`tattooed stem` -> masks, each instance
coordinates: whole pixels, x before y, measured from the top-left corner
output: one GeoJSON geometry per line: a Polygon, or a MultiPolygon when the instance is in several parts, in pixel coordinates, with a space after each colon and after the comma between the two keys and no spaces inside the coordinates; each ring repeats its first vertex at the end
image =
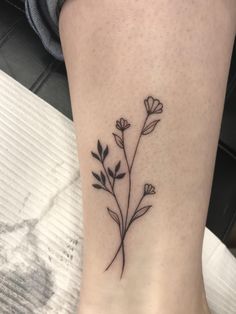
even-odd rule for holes
{"type": "MultiPolygon", "coordinates": [[[[104,164],[104,162],[102,162],[102,164],[104,171],[109,183],[111,190],[112,190],[112,194],[116,202],[118,209],[120,213],[121,218],[120,233],[121,240],[122,256],[122,268],[120,277],[121,279],[124,271],[125,263],[125,253],[123,237],[124,229],[125,231],[124,220],[122,210],[121,208],[115,192],[114,190],[115,178],[113,180],[113,184],[111,181],[107,172],[106,168],[104,164]]],[[[117,254],[118,256],[120,249],[117,254]]]]}
{"type": "MultiPolygon", "coordinates": [[[[142,202],[145,196],[144,194],[143,194],[139,201],[133,214],[125,230],[124,231],[122,238],[121,236],[121,241],[119,246],[113,258],[109,264],[106,268],[105,271],[107,271],[111,266],[117,257],[119,253],[119,252],[123,246],[126,235],[126,234],[128,231],[133,221],[134,216],[142,202]]],[[[123,271],[122,272],[123,274],[123,271]]]]}
{"type": "Polygon", "coordinates": [[[121,249],[122,249],[122,268],[120,278],[121,279],[123,275],[125,264],[125,256],[124,241],[126,234],[127,231],[124,231],[123,236],[122,234],[120,244],[114,256],[109,264],[105,269],[104,272],[108,270],[112,265],[116,259],[121,249]]]}
{"type": "Polygon", "coordinates": [[[125,159],[127,165],[128,179],[128,194],[127,205],[125,218],[124,227],[124,231],[126,228],[128,219],[130,203],[131,189],[131,171],[128,160],[126,151],[124,135],[124,131],[122,131],[123,150],[125,159]]]}
{"type": "Polygon", "coordinates": [[[129,164],[126,151],[124,137],[124,131],[122,131],[122,135],[123,147],[124,154],[126,162],[127,165],[129,182],[128,183],[128,194],[127,207],[126,214],[125,218],[124,229],[126,229],[128,220],[130,203],[131,191],[132,184],[131,179],[131,177],[132,169],[137,152],[140,141],[141,140],[142,132],[145,127],[149,115],[148,112],[145,119],[141,130],[139,136],[135,149],[132,161],[130,166],[129,164]]]}
{"type": "Polygon", "coordinates": [[[104,271],[107,271],[111,266],[117,257],[121,248],[122,248],[125,236],[127,231],[125,231],[121,239],[120,245],[119,246],[114,256],[111,261],[105,269],[104,271]]]}
{"type": "Polygon", "coordinates": [[[111,189],[113,193],[113,186],[110,180],[110,178],[105,167],[104,162],[102,162],[103,169],[107,178],[108,181],[111,189]]]}
{"type": "Polygon", "coordinates": [[[122,244],[122,266],[121,270],[120,279],[122,278],[124,272],[125,264],[125,258],[126,260],[125,255],[125,249],[124,244],[125,246],[124,241],[123,239],[122,244]]]}
{"type": "MultiPolygon", "coordinates": [[[[122,266],[121,270],[120,279],[122,278],[124,270],[125,264],[125,245],[123,239],[123,232],[121,228],[121,225],[119,226],[120,232],[121,245],[122,251],[122,266]]],[[[119,251],[118,252],[119,254],[119,251]]]]}
{"type": "Polygon", "coordinates": [[[138,205],[137,205],[135,210],[131,218],[127,227],[127,231],[129,227],[132,223],[135,215],[145,196],[145,194],[143,194],[142,197],[141,197],[139,202],[138,205]]]}
{"type": "Polygon", "coordinates": [[[134,162],[137,152],[140,141],[142,136],[142,132],[145,127],[147,120],[149,116],[149,115],[148,113],[145,119],[141,130],[139,136],[135,149],[134,153],[130,167],[130,172],[131,172],[134,162]]]}
{"type": "Polygon", "coordinates": [[[122,138],[123,144],[123,148],[125,159],[127,166],[128,172],[130,172],[130,168],[128,160],[125,146],[124,131],[122,131],[122,138]]]}
{"type": "Polygon", "coordinates": [[[122,211],[118,200],[115,192],[114,191],[114,184],[111,183],[109,176],[105,167],[104,162],[102,162],[102,164],[105,174],[107,178],[112,192],[111,193],[113,196],[116,202],[118,209],[120,213],[121,218],[122,234],[124,230],[124,219],[122,211]]]}

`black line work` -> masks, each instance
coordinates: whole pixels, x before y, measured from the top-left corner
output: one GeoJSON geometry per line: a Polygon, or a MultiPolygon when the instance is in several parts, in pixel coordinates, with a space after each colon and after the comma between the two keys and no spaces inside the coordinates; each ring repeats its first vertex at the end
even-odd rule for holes
{"type": "Polygon", "coordinates": [[[153,132],[160,121],[160,119],[150,119],[154,115],[163,113],[163,105],[159,100],[149,96],[144,101],[146,111],[146,115],[137,140],[131,160],[128,159],[127,148],[125,138],[127,131],[132,125],[125,119],[123,117],[116,121],[116,126],[117,132],[113,134],[115,142],[119,148],[123,151],[124,158],[124,162],[120,160],[112,167],[107,165],[107,158],[109,154],[109,149],[108,145],[103,146],[99,139],[97,143],[97,152],[91,152],[93,158],[94,158],[100,163],[101,169],[98,173],[92,171],[92,174],[96,181],[91,185],[96,189],[103,190],[113,196],[114,202],[111,209],[109,205],[106,209],[111,218],[117,225],[119,229],[120,239],[119,245],[112,259],[105,269],[106,272],[112,265],[121,251],[122,261],[120,278],[122,278],[124,272],[126,259],[125,244],[125,238],[130,227],[135,221],[143,216],[151,209],[152,205],[146,205],[142,203],[148,196],[156,194],[155,187],[149,183],[144,183],[143,192],[134,209],[131,208],[130,203],[132,191],[134,190],[134,182],[132,178],[132,171],[139,148],[142,137],[148,135],[153,132]],[[123,180],[127,180],[128,184],[127,199],[125,208],[122,208],[119,201],[116,190],[123,180]],[[125,165],[126,170],[121,170],[123,167],[123,162],[125,165]]]}

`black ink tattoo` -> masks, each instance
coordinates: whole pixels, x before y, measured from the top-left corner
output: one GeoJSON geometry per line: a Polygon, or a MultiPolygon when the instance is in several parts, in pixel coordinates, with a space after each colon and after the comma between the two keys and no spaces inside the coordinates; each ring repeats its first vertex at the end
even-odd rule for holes
{"type": "Polygon", "coordinates": [[[121,171],[121,161],[117,162],[114,168],[108,167],[106,164],[106,159],[109,153],[109,148],[107,144],[104,148],[100,141],[97,142],[97,152],[91,152],[92,156],[99,161],[101,168],[100,173],[91,172],[96,181],[92,186],[97,189],[103,190],[108,193],[113,197],[116,209],[114,210],[107,206],[107,212],[117,225],[119,229],[120,239],[120,243],[111,261],[106,268],[105,271],[109,269],[121,251],[122,261],[121,273],[120,278],[122,278],[125,266],[125,238],[130,227],[133,223],[135,221],[146,214],[153,205],[142,205],[143,201],[148,195],[152,195],[156,193],[155,188],[152,184],[146,183],[144,186],[142,194],[133,211],[130,207],[131,193],[133,189],[132,171],[142,136],[152,133],[157,125],[161,121],[158,119],[149,122],[149,118],[154,114],[161,114],[163,111],[163,105],[159,100],[149,96],[143,101],[146,109],[146,115],[140,132],[138,138],[131,161],[128,160],[127,149],[125,143],[125,134],[127,129],[131,127],[130,123],[122,117],[116,121],[116,129],[121,132],[119,134],[113,133],[114,138],[117,145],[123,152],[126,171],[121,171]],[[127,203],[125,208],[121,208],[115,187],[118,182],[124,178],[127,178],[128,182],[127,203]]]}

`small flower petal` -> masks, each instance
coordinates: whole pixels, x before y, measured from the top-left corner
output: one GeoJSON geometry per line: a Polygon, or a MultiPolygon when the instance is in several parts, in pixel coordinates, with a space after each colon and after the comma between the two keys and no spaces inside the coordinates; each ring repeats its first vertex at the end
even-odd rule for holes
{"type": "Polygon", "coordinates": [[[150,110],[150,109],[147,99],[145,99],[144,102],[146,108],[147,114],[150,110]]]}
{"type": "Polygon", "coordinates": [[[149,184],[145,184],[144,187],[144,195],[146,195],[155,194],[156,192],[155,191],[155,187],[153,185],[149,184]]]}
{"type": "Polygon", "coordinates": [[[162,113],[163,109],[163,105],[158,99],[154,99],[152,96],[148,96],[144,101],[145,106],[146,110],[149,115],[152,114],[157,114],[162,113]]]}
{"type": "Polygon", "coordinates": [[[121,131],[123,131],[130,127],[130,125],[127,120],[123,119],[125,118],[120,118],[120,120],[117,120],[116,123],[116,128],[121,131]]]}

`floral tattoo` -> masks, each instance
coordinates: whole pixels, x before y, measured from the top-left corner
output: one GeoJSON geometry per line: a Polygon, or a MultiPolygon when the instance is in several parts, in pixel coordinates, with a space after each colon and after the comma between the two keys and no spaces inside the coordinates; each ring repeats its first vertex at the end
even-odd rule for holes
{"type": "Polygon", "coordinates": [[[120,278],[122,278],[125,267],[126,258],[125,251],[125,239],[130,226],[138,219],[146,214],[153,205],[144,205],[143,202],[146,198],[148,196],[156,194],[155,187],[149,183],[145,183],[142,194],[134,209],[131,208],[130,203],[131,196],[133,189],[132,171],[140,143],[142,137],[153,132],[160,120],[161,119],[151,119],[151,115],[160,115],[163,111],[163,105],[159,100],[149,96],[143,101],[146,109],[146,116],[142,127],[138,137],[137,141],[131,160],[128,160],[125,142],[125,136],[126,130],[130,128],[131,124],[126,119],[122,118],[116,121],[116,127],[119,132],[118,134],[114,133],[113,134],[115,142],[120,149],[123,150],[125,170],[121,171],[121,166],[122,162],[118,161],[114,167],[107,166],[107,157],[109,153],[109,148],[107,144],[104,148],[99,139],[97,143],[97,152],[91,152],[92,156],[100,163],[101,169],[99,174],[92,171],[92,175],[97,181],[91,185],[96,189],[103,190],[111,195],[114,201],[113,208],[107,207],[107,211],[109,215],[118,226],[120,238],[120,243],[112,259],[104,271],[106,271],[110,268],[120,253],[122,257],[122,261],[120,278]],[[122,179],[126,179],[128,183],[127,200],[124,208],[122,208],[115,188],[122,179]]]}

